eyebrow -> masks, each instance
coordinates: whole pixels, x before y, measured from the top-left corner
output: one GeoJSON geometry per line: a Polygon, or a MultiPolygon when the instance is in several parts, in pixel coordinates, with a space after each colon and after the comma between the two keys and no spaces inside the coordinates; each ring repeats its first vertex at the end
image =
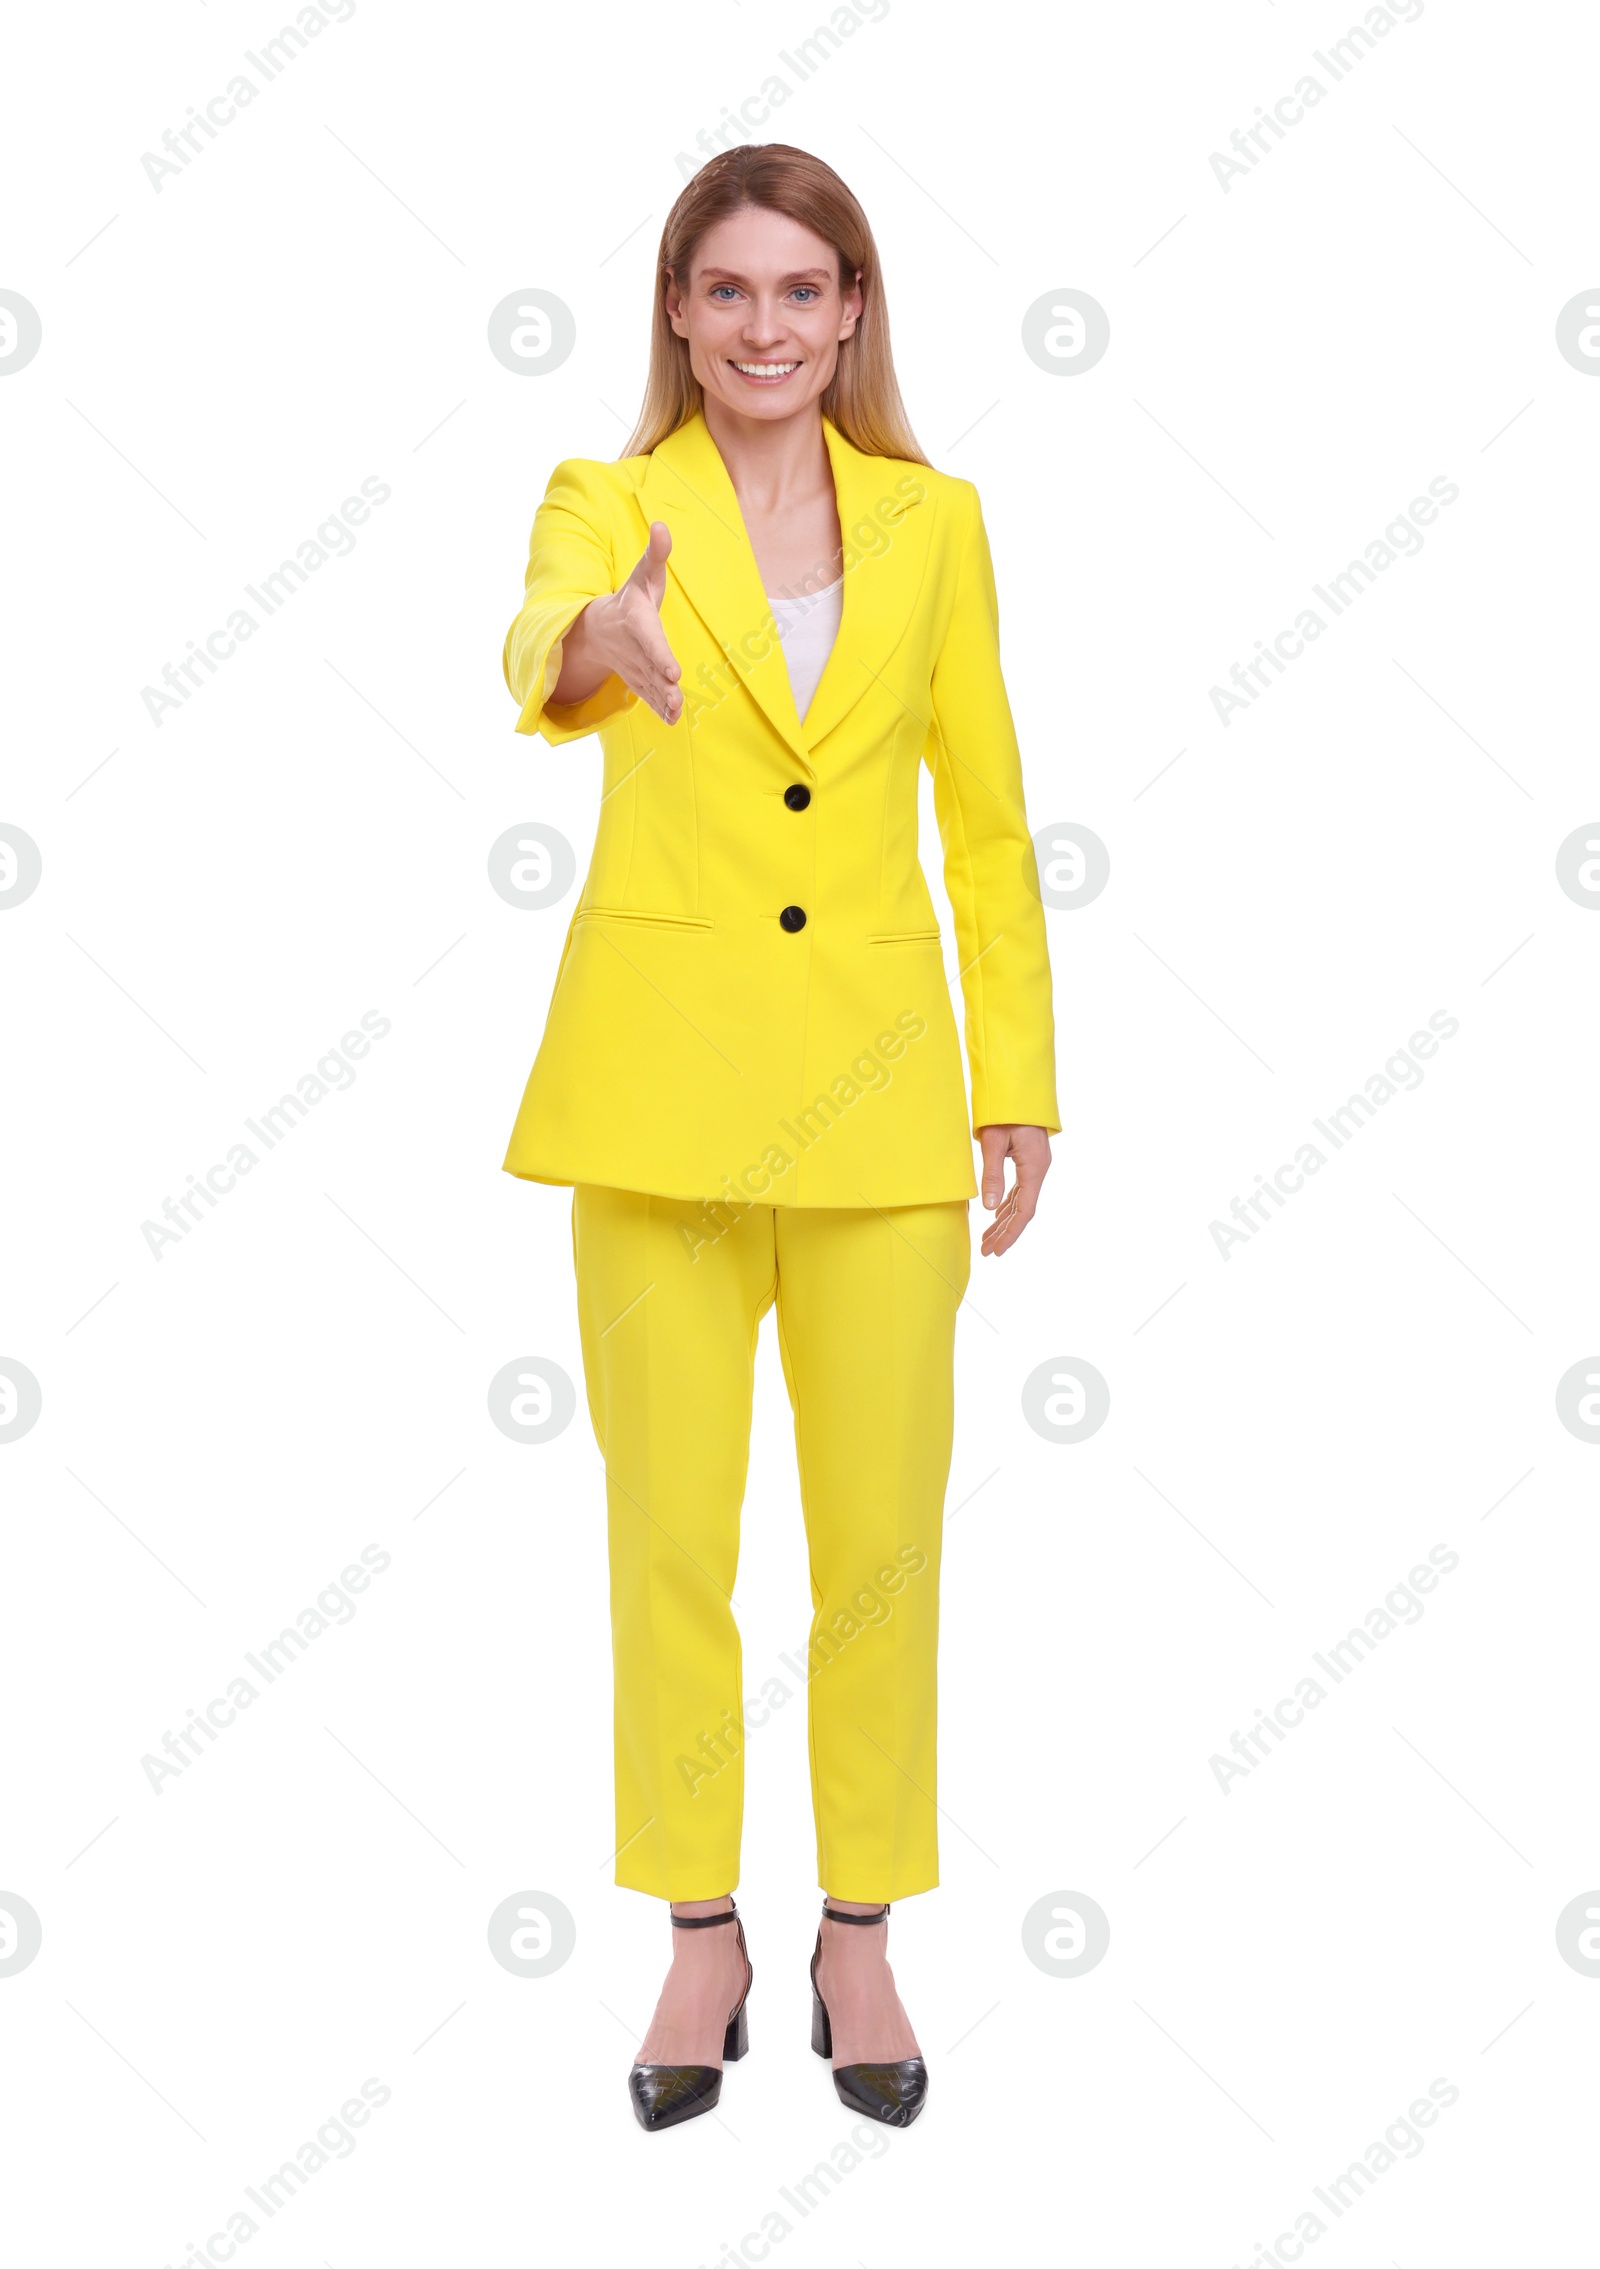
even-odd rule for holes
{"type": "MultiPolygon", "coordinates": [[[[826,281],[833,280],[832,271],[821,266],[808,269],[788,272],[778,280],[783,283],[820,279],[826,281]]],[[[740,272],[713,266],[701,268],[699,274],[704,278],[743,283],[749,280],[740,272]]]]}

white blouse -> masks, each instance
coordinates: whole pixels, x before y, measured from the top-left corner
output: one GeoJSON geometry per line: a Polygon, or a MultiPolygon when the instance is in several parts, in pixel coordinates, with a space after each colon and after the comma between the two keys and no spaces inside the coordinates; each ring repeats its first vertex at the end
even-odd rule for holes
{"type": "Polygon", "coordinates": [[[781,643],[797,713],[803,721],[842,622],[842,575],[823,590],[796,598],[781,598],[767,593],[781,643]]]}

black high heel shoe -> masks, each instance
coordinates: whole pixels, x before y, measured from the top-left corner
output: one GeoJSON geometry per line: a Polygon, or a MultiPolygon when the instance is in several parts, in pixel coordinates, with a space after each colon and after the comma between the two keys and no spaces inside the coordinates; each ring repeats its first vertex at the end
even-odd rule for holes
{"type": "MultiPolygon", "coordinates": [[[[836,2094],[849,2109],[886,2123],[904,2127],[914,2122],[926,2103],[928,2088],[927,2066],[921,2055],[896,2061],[855,2063],[833,2071],[836,2094]]],[[[820,1925],[810,1968],[813,2002],[812,2051],[832,2061],[831,2022],[815,1980],[822,1946],[820,1925]]],[[[823,1916],[838,1923],[872,1925],[886,1920],[890,1910],[886,1903],[876,1915],[853,1914],[833,1907],[824,1900],[823,1916]]]]}
{"type": "MultiPolygon", "coordinates": [[[[720,2099],[722,2067],[701,2065],[635,2064],[629,2072],[629,2087],[635,2115],[647,2132],[666,2128],[711,2110],[720,2099]]],[[[747,1972],[744,1990],[728,2018],[723,2047],[724,2064],[742,2059],[748,2050],[747,1998],[753,1975],[741,1922],[731,1897],[727,1912],[695,1917],[670,1916],[674,1928],[699,1929],[733,1922],[747,1972]]]]}

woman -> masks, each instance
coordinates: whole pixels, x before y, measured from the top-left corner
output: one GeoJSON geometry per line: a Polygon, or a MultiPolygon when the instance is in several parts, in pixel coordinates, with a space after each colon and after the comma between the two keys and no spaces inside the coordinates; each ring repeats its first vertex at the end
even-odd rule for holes
{"type": "Polygon", "coordinates": [[[662,234],[646,405],[621,459],[558,464],[534,522],[525,591],[503,658],[523,730],[556,745],[599,731],[605,763],[597,840],[504,1166],[527,1179],[571,1186],[579,1319],[589,1406],[607,1467],[614,1661],[617,1882],[671,1902],[674,1961],[629,2084],[645,2128],[671,2126],[718,2101],[722,2063],[743,2056],[750,1967],[734,1902],[743,1796],[741,1655],[731,1606],[759,1319],[773,1304],[795,1424],[815,1608],[808,1712],[822,1920],[812,1961],[814,2039],[847,2106],[904,2126],[922,2109],[928,2077],[884,1954],[889,1903],[936,1886],[935,1688],[940,1532],[951,1445],[954,1320],[968,1277],[972,1156],[960,1057],[935,914],[916,853],[918,768],[931,766],[959,959],[990,1256],[1008,1250],[1033,1215],[1057,1120],[1049,969],[1016,742],[1000,670],[993,572],[975,488],[933,471],[909,431],[895,378],[876,247],[859,204],[829,166],[785,144],[726,151],[685,187],[662,234]]]}

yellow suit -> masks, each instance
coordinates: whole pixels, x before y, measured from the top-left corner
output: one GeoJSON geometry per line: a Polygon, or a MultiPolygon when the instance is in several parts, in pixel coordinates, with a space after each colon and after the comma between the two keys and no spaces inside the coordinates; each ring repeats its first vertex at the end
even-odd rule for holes
{"type": "Polygon", "coordinates": [[[598,835],[504,1166],[527,1179],[816,1207],[925,1203],[976,1194],[960,1056],[934,909],[916,854],[919,764],[931,764],[964,997],[973,1125],[1011,1121],[1058,1129],[1049,966],[1015,735],[1001,672],[993,571],[975,487],[921,465],[863,455],[824,419],[846,552],[841,629],[804,721],[800,719],[733,485],[701,414],[644,457],[560,463],[534,520],[524,603],[504,642],[505,679],[522,708],[517,729],[559,744],[598,730],[605,762],[598,835]],[[616,590],[643,553],[654,518],[672,531],[661,626],[682,671],[683,713],[672,728],[613,677],[583,704],[551,705],[565,631],[593,597],[616,590]]]}
{"type": "Polygon", "coordinates": [[[975,1188],[960,1056],[932,902],[916,856],[918,766],[931,764],[965,1000],[974,1125],[1013,1121],[1057,1129],[1049,968],[1016,743],[1000,669],[993,573],[975,488],[922,466],[863,455],[824,419],[845,547],[841,631],[802,721],[733,486],[702,415],[643,457],[558,465],[534,521],[524,604],[507,636],[503,666],[525,731],[559,744],[598,730],[605,760],[598,835],[504,1166],[524,1178],[574,1186],[574,1251],[588,1404],[606,1461],[615,1691],[616,1881],[670,1900],[715,1897],[738,1882],[745,1738],[794,1690],[766,1665],[746,1682],[732,1606],[758,1325],[773,1306],[792,1405],[811,1570],[812,1633],[796,1676],[806,1683],[819,1881],[835,1899],[893,1901],[938,1882],[935,1752],[938,1573],[951,1436],[953,1327],[970,1266],[967,1206],[975,1188]],[[652,519],[671,529],[662,628],[682,671],[683,715],[670,729],[614,676],[583,704],[551,705],[565,632],[591,599],[619,588],[645,548],[652,519]]]}

